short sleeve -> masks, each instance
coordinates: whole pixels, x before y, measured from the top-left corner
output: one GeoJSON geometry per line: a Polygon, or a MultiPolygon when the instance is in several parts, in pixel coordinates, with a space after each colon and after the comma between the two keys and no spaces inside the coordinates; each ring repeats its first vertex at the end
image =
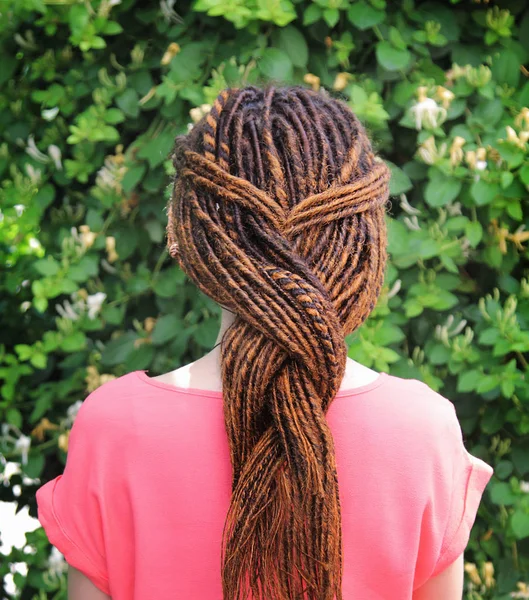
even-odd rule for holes
{"type": "Polygon", "coordinates": [[[50,542],[63,554],[68,564],[79,570],[99,589],[110,596],[105,547],[104,520],[105,515],[104,498],[107,487],[107,476],[104,458],[106,446],[103,435],[98,436],[102,424],[98,418],[97,404],[102,398],[97,399],[97,390],[89,395],[80,408],[70,433],[66,465],[63,474],[48,482],[37,490],[36,497],[38,508],[38,518],[46,533],[50,542]]]}
{"type": "Polygon", "coordinates": [[[484,491],[494,472],[490,465],[469,453],[464,445],[463,436],[454,405],[444,398],[446,408],[442,414],[443,423],[437,423],[438,434],[432,436],[434,449],[428,474],[430,494],[422,518],[419,549],[414,589],[418,588],[428,580],[442,572],[462,554],[467,546],[484,491]]]}

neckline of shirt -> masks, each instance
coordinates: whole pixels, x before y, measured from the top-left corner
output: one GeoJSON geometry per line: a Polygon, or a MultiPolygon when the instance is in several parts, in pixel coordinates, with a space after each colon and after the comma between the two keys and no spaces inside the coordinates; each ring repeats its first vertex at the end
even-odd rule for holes
{"type": "MultiPolygon", "coordinates": [[[[176,386],[154,379],[147,375],[147,370],[137,370],[133,372],[140,380],[149,385],[177,393],[189,394],[199,396],[218,398],[222,398],[222,391],[210,390],[204,390],[197,388],[176,386]]],[[[389,379],[390,375],[382,371],[376,379],[366,384],[351,389],[338,391],[335,397],[346,397],[361,394],[372,390],[379,387],[389,379]]]]}

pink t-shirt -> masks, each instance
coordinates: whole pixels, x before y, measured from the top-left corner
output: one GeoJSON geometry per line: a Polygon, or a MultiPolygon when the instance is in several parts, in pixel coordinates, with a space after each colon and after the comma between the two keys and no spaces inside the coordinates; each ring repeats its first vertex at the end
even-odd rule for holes
{"type": "MultiPolygon", "coordinates": [[[[222,393],[177,387],[151,379],[145,371],[135,371],[105,383],[86,398],[73,425],[64,473],[37,490],[38,516],[50,540],[69,562],[114,600],[222,600],[220,565],[222,531],[229,504],[232,472],[223,414],[222,393]]],[[[417,380],[408,380],[382,373],[374,382],[352,390],[339,392],[326,414],[335,442],[342,517],[344,553],[343,597],[347,600],[410,600],[413,591],[452,563],[465,550],[484,489],[494,472],[491,466],[467,452],[453,403],[417,380]]]]}

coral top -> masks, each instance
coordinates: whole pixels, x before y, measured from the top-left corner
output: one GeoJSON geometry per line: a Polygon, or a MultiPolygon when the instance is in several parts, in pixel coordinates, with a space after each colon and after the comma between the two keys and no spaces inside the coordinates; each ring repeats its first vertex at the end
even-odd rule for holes
{"type": "MultiPolygon", "coordinates": [[[[116,600],[222,600],[220,566],[222,530],[229,504],[232,472],[223,414],[222,393],[177,387],[151,379],[145,371],[135,371],[105,383],[89,395],[81,407],[72,429],[65,472],[37,490],[38,516],[51,542],[64,554],[67,562],[84,573],[98,588],[116,600]]],[[[342,516],[344,553],[343,598],[367,600],[410,600],[414,590],[450,565],[465,549],[485,487],[494,473],[491,466],[467,452],[453,403],[417,380],[408,380],[382,373],[372,384],[339,392],[326,414],[335,442],[342,516]]]]}

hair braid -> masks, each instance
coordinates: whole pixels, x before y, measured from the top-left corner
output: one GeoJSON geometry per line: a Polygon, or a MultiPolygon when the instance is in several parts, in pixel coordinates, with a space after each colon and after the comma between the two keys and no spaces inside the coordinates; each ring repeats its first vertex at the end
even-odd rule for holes
{"type": "Polygon", "coordinates": [[[238,315],[221,341],[223,404],[233,472],[231,501],[223,531],[221,568],[224,600],[237,600],[251,596],[257,600],[341,600],[342,566],[341,514],[334,446],[325,415],[339,388],[345,372],[347,353],[344,337],[361,325],[373,308],[381,289],[386,259],[385,205],[388,199],[389,169],[374,155],[362,125],[343,102],[301,86],[248,88],[222,90],[209,113],[186,135],[177,137],[174,154],[176,173],[173,195],[168,205],[167,245],[171,254],[203,292],[238,315]]]}

